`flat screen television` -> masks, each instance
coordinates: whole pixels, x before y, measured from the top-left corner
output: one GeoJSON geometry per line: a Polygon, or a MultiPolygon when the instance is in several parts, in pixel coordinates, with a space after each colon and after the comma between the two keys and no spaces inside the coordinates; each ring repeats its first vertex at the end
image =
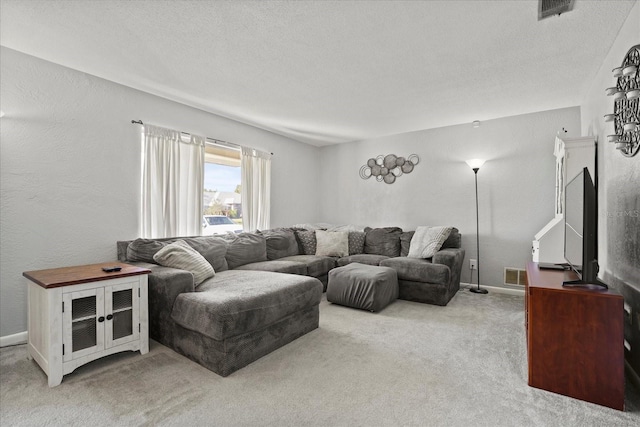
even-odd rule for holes
{"type": "Polygon", "coordinates": [[[606,288],[608,286],[597,279],[598,270],[597,253],[597,200],[596,189],[587,167],[567,183],[565,189],[564,222],[564,256],[571,269],[578,275],[578,280],[564,282],[562,286],[582,286],[595,285],[606,288]]]}

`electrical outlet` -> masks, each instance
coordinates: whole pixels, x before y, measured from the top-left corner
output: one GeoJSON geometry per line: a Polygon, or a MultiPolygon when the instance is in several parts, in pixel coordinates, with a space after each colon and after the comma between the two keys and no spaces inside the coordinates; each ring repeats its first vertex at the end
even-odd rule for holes
{"type": "Polygon", "coordinates": [[[477,270],[477,260],[475,259],[471,259],[469,260],[470,264],[470,269],[473,270],[477,270]]]}

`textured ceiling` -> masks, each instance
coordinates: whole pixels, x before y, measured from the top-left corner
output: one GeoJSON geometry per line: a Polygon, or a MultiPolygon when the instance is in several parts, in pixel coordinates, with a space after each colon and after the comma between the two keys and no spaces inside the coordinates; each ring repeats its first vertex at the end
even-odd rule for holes
{"type": "Polygon", "coordinates": [[[119,83],[319,146],[544,110],[579,105],[635,1],[576,1],[572,12],[537,21],[537,1],[228,1],[0,0],[0,45],[119,83]]]}

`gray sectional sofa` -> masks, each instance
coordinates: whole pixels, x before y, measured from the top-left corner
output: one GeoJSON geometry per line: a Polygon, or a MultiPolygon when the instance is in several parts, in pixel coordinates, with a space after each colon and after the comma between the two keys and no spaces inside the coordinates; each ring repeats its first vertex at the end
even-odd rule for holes
{"type": "Polygon", "coordinates": [[[318,327],[319,321],[319,303],[327,286],[328,274],[331,269],[354,262],[391,267],[397,271],[400,298],[445,306],[459,289],[464,251],[461,247],[461,237],[456,228],[432,259],[407,258],[412,233],[396,227],[381,228],[348,231],[348,253],[341,257],[318,255],[314,229],[284,228],[233,235],[160,239],[140,239],[117,242],[118,260],[149,268],[149,305],[150,337],[188,357],[222,376],[226,376],[318,327]],[[196,284],[190,271],[158,265],[153,257],[158,251],[176,240],[182,240],[201,255],[214,269],[216,275],[196,284]]]}

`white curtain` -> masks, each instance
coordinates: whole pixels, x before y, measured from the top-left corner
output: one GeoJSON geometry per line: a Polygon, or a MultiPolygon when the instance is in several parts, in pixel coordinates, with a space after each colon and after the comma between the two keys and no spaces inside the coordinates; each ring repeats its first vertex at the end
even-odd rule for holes
{"type": "Polygon", "coordinates": [[[144,124],[143,145],[142,210],[142,237],[151,238],[200,235],[202,225],[202,206],[204,171],[204,152],[205,138],[193,135],[184,136],[180,132],[144,124]]]}
{"type": "Polygon", "coordinates": [[[242,207],[243,227],[245,231],[263,230],[270,228],[270,197],[271,175],[271,154],[259,151],[251,148],[241,147],[241,153],[242,155],[241,162],[242,207]]]}

